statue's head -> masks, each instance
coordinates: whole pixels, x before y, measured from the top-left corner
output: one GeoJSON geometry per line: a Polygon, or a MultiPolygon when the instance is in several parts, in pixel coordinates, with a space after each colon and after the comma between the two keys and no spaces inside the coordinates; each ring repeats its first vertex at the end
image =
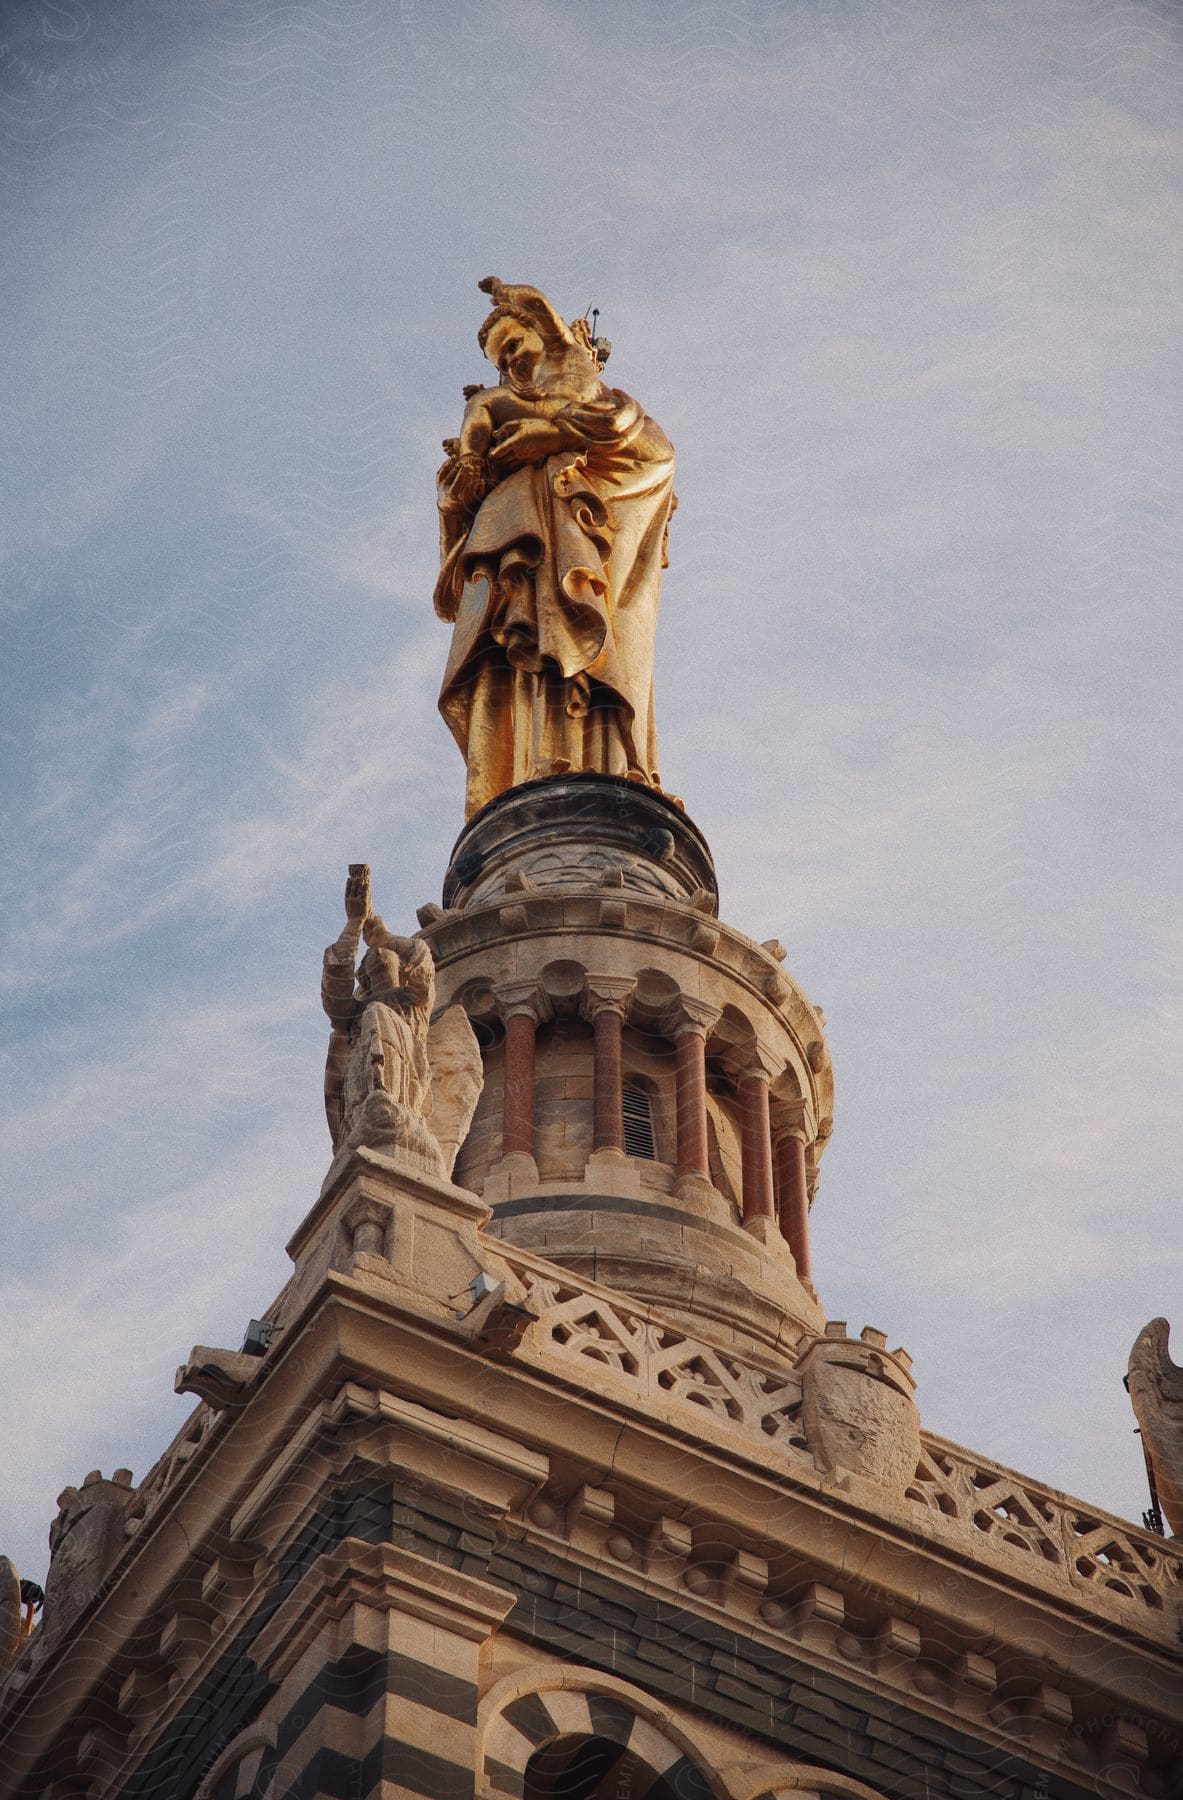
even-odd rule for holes
{"type": "Polygon", "coordinates": [[[541,365],[547,354],[547,347],[541,335],[525,317],[514,312],[494,313],[483,338],[482,347],[486,356],[497,368],[503,380],[516,389],[536,388],[541,365]]]}
{"type": "Polygon", "coordinates": [[[518,390],[537,389],[588,397],[599,389],[599,368],[585,333],[575,333],[541,291],[524,284],[505,284],[490,276],[480,282],[480,288],[491,295],[496,305],[477,333],[480,347],[508,384],[518,390]]]}

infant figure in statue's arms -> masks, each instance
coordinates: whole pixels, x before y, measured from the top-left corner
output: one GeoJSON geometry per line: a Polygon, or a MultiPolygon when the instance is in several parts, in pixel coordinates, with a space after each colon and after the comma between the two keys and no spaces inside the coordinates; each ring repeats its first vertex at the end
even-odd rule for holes
{"type": "Polygon", "coordinates": [[[596,350],[583,322],[575,344],[557,344],[544,319],[533,320],[528,299],[511,314],[494,314],[479,340],[486,356],[497,368],[502,379],[498,387],[465,387],[466,407],[458,438],[443,440],[450,457],[440,475],[451,501],[472,509],[506,473],[565,451],[581,451],[596,443],[620,439],[619,399],[601,384],[596,350]]]}

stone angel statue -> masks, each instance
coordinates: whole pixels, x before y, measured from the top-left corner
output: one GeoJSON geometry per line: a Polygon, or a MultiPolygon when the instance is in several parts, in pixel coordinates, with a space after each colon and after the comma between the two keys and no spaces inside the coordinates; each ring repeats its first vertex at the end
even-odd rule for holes
{"type": "Polygon", "coordinates": [[[421,938],[395,935],[371,908],[371,875],[368,865],[351,865],[345,891],[345,926],[324,954],[321,1001],[332,1025],[324,1080],[326,1111],[335,1154],[328,1180],[346,1155],[359,1145],[408,1159],[423,1172],[437,1177],[449,1175],[470,1123],[482,1083],[480,1048],[462,1006],[451,1006],[433,1023],[434,965],[429,948],[421,938]],[[368,946],[359,966],[355,966],[361,940],[368,946]]]}
{"type": "Polygon", "coordinates": [[[618,776],[660,787],[653,709],[654,642],[669,520],[674,508],[674,452],[663,431],[634,399],[600,380],[607,341],[593,337],[584,318],[568,325],[539,289],[488,277],[478,283],[495,305],[478,333],[479,345],[498,373],[495,385],[465,388],[467,404],[458,437],[443,440],[447,458],[437,477],[442,567],[435,591],[436,613],[455,627],[439,705],[468,765],[466,817],[507,789],[530,779],[575,771],[618,776]]]}
{"type": "Polygon", "coordinates": [[[1169,1322],[1160,1317],[1150,1321],[1137,1338],[1130,1354],[1126,1384],[1139,1426],[1155,1503],[1175,1536],[1183,1535],[1183,1368],[1175,1364],[1169,1353],[1169,1322]]]}

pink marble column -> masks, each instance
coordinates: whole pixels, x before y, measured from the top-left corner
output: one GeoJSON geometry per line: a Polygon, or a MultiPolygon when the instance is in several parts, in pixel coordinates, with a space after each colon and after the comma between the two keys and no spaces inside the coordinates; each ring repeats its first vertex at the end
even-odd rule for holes
{"type": "Polygon", "coordinates": [[[624,1151],[623,1096],[623,1027],[627,1006],[635,988],[635,980],[628,977],[588,975],[583,996],[583,1012],[592,1022],[594,1038],[593,1126],[593,1151],[624,1151]]]}
{"type": "Polygon", "coordinates": [[[720,1017],[719,1009],[691,997],[681,996],[672,1023],[667,1026],[676,1043],[675,1081],[677,1146],[677,1176],[709,1179],[709,1167],[706,1092],[706,1040],[720,1017]]]}
{"type": "Polygon", "coordinates": [[[623,1020],[621,1012],[613,1006],[602,1005],[594,1012],[594,1083],[593,1150],[624,1150],[623,1109],[623,1020]]]}
{"type": "Polygon", "coordinates": [[[686,1024],[676,1035],[676,1091],[677,1173],[679,1177],[690,1175],[709,1176],[707,1130],[705,1062],[705,1033],[693,1024],[686,1024]]]}
{"type": "Polygon", "coordinates": [[[741,1133],[743,1221],[745,1225],[759,1218],[775,1220],[769,1104],[769,1074],[763,1070],[751,1070],[741,1077],[738,1086],[741,1109],[741,1133]]]}
{"type": "Polygon", "coordinates": [[[519,1010],[510,1013],[506,1021],[502,1154],[522,1152],[532,1156],[534,1148],[534,1113],[536,1020],[529,1011],[519,1010]]]}
{"type": "Polygon", "coordinates": [[[780,1229],[793,1255],[799,1279],[811,1281],[811,1264],[809,1244],[809,1211],[805,1147],[805,1131],[803,1126],[790,1126],[778,1136],[777,1149],[778,1201],[780,1229]]]}

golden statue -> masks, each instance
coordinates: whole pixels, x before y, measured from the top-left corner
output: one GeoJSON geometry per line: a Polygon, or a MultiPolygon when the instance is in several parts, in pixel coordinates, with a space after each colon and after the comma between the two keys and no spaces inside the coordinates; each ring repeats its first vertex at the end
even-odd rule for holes
{"type": "Polygon", "coordinates": [[[582,318],[569,327],[538,289],[488,278],[478,284],[495,302],[477,340],[501,376],[497,387],[465,389],[467,404],[459,437],[443,441],[448,455],[438,475],[442,569],[435,591],[436,612],[455,627],[439,706],[468,764],[466,818],[507,788],[540,777],[585,770],[659,786],[653,707],[654,638],[673,496],[674,452],[663,432],[634,400],[599,379],[606,348],[582,318]]]}

